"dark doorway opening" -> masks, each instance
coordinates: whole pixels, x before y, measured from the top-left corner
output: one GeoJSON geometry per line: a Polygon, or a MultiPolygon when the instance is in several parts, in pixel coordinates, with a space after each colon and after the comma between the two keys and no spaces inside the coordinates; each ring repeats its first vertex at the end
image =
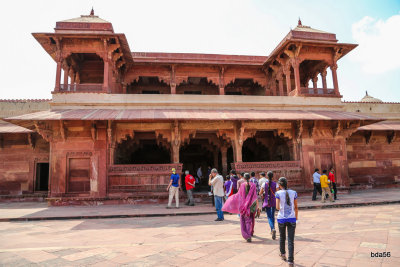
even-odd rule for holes
{"type": "MultiPolygon", "coordinates": [[[[205,191],[209,190],[207,171],[208,173],[208,167],[214,168],[214,153],[206,148],[200,144],[190,144],[183,146],[180,150],[180,162],[183,163],[183,178],[185,177],[184,172],[189,169],[190,174],[196,177],[198,168],[201,167],[203,177],[200,181],[200,185],[196,187],[196,191],[205,191]]],[[[184,185],[184,178],[182,180],[182,185],[184,185]]],[[[204,144],[205,142],[208,140],[204,140],[204,144]]],[[[216,165],[215,168],[219,168],[216,165]]]]}
{"type": "Polygon", "coordinates": [[[35,187],[35,191],[48,191],[49,171],[49,163],[37,163],[36,166],[36,176],[35,187]]]}

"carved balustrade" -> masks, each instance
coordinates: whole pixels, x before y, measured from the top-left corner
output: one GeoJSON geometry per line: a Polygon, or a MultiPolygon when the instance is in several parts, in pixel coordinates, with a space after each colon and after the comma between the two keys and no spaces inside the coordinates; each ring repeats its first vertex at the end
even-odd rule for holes
{"type": "Polygon", "coordinates": [[[103,84],[95,83],[86,83],[84,84],[61,84],[60,87],[60,92],[101,92],[103,84]]]}
{"type": "Polygon", "coordinates": [[[243,172],[249,172],[253,171],[257,173],[270,171],[274,171],[275,182],[281,177],[287,177],[290,188],[304,188],[304,182],[302,178],[302,174],[301,163],[300,161],[274,161],[272,162],[243,162],[231,163],[231,167],[237,171],[238,173],[243,172]]]}
{"type": "Polygon", "coordinates": [[[156,192],[165,191],[170,179],[172,168],[175,168],[177,173],[181,175],[183,163],[174,163],[170,164],[148,164],[126,165],[111,165],[108,170],[109,192],[156,192]]]}

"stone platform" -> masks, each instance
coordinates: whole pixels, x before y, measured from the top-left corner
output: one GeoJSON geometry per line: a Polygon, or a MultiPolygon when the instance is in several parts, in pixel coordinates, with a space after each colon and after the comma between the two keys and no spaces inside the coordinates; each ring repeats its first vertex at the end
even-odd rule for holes
{"type": "MultiPolygon", "coordinates": [[[[117,218],[140,217],[179,216],[215,214],[215,208],[209,203],[198,203],[193,207],[184,206],[184,201],[181,201],[179,209],[166,209],[164,204],[107,205],[87,206],[47,206],[46,203],[35,202],[13,203],[0,203],[0,222],[9,221],[58,220],[81,219],[117,218]]],[[[313,209],[332,208],[391,204],[400,203],[400,189],[377,189],[354,191],[349,194],[339,194],[336,202],[321,203],[319,196],[317,201],[311,201],[311,195],[300,195],[298,199],[299,209],[313,209]]]]}

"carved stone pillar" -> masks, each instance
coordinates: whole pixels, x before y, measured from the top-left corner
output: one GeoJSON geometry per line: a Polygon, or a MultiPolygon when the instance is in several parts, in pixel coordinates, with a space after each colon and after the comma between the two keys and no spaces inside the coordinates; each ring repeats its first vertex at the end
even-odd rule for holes
{"type": "Polygon", "coordinates": [[[60,57],[59,60],[57,62],[56,77],[55,90],[53,91],[58,92],[60,91],[61,72],[62,66],[62,61],[60,57]]]}
{"type": "Polygon", "coordinates": [[[326,69],[321,72],[322,81],[323,89],[327,89],[327,83],[326,79],[327,73],[326,69]]]}
{"type": "Polygon", "coordinates": [[[313,88],[317,88],[317,86],[318,76],[316,75],[313,79],[312,77],[313,87],[313,88]]]}
{"type": "Polygon", "coordinates": [[[104,53],[103,60],[104,64],[103,81],[103,92],[106,93],[109,91],[109,61],[110,63],[108,52],[108,44],[106,39],[104,39],[104,53]]]}
{"type": "Polygon", "coordinates": [[[177,121],[175,121],[173,127],[171,134],[171,143],[172,155],[172,159],[173,163],[179,163],[179,157],[180,145],[181,141],[180,138],[180,134],[179,125],[177,121]]]}
{"type": "Polygon", "coordinates": [[[335,62],[334,64],[330,66],[330,67],[332,74],[332,78],[334,87],[335,95],[339,95],[338,81],[337,76],[337,65],[335,62]]]}
{"type": "Polygon", "coordinates": [[[276,79],[272,79],[271,86],[271,92],[273,96],[276,96],[277,94],[276,79]]]}
{"type": "Polygon", "coordinates": [[[108,92],[109,82],[108,71],[109,73],[109,62],[107,58],[106,58],[104,62],[104,70],[103,87],[103,92],[106,93],[108,92]]]}
{"type": "Polygon", "coordinates": [[[176,88],[175,75],[176,77],[175,72],[175,65],[171,65],[170,80],[171,95],[172,94],[176,94],[176,88]]]}
{"type": "Polygon", "coordinates": [[[219,152],[217,147],[213,152],[214,166],[214,168],[220,169],[217,167],[219,167],[218,164],[218,160],[219,152]]]}
{"type": "Polygon", "coordinates": [[[69,67],[66,67],[65,71],[64,69],[64,78],[63,85],[64,83],[63,87],[65,87],[62,89],[67,90],[67,87],[69,91],[69,88],[68,83],[69,71],[69,67]]]}
{"type": "Polygon", "coordinates": [[[238,141],[240,140],[235,141],[238,143],[234,145],[235,150],[234,152],[236,156],[236,162],[242,162],[242,146],[243,144],[238,141]]]}
{"type": "Polygon", "coordinates": [[[280,96],[284,96],[283,81],[283,75],[281,74],[280,73],[277,77],[278,82],[279,86],[279,94],[280,96]]]}
{"type": "Polygon", "coordinates": [[[70,72],[71,79],[70,84],[70,91],[75,91],[76,87],[75,86],[75,78],[76,74],[74,70],[71,67],[70,72]]]}
{"type": "Polygon", "coordinates": [[[301,89],[299,68],[300,63],[298,58],[294,58],[291,60],[291,64],[292,66],[294,71],[295,87],[296,92],[295,95],[298,95],[300,93],[301,89]]]}
{"type": "Polygon", "coordinates": [[[175,83],[171,83],[170,87],[171,89],[171,94],[176,94],[176,84],[175,83]]]}
{"type": "Polygon", "coordinates": [[[283,67],[283,71],[285,75],[286,79],[286,86],[287,94],[289,97],[289,95],[291,91],[291,74],[290,65],[286,65],[283,67]]]}
{"type": "Polygon", "coordinates": [[[127,94],[127,85],[128,84],[124,83],[122,85],[122,92],[123,94],[127,94]]]}
{"type": "Polygon", "coordinates": [[[222,67],[220,68],[219,77],[219,94],[221,95],[225,95],[225,91],[224,76],[224,67],[222,67]]]}
{"type": "Polygon", "coordinates": [[[227,174],[228,165],[227,158],[227,148],[226,146],[222,146],[220,152],[221,150],[221,158],[222,168],[222,172],[223,176],[226,176],[227,174]]]}

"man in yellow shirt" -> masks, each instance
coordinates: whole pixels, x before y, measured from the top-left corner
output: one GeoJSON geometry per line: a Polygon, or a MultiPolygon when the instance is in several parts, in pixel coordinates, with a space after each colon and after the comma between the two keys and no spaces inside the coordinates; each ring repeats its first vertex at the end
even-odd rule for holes
{"type": "Polygon", "coordinates": [[[330,181],[328,180],[327,171],[328,170],[323,170],[323,174],[320,176],[320,180],[322,192],[322,203],[325,203],[326,195],[327,193],[329,196],[329,198],[331,202],[334,202],[331,191],[329,187],[330,181]]]}

